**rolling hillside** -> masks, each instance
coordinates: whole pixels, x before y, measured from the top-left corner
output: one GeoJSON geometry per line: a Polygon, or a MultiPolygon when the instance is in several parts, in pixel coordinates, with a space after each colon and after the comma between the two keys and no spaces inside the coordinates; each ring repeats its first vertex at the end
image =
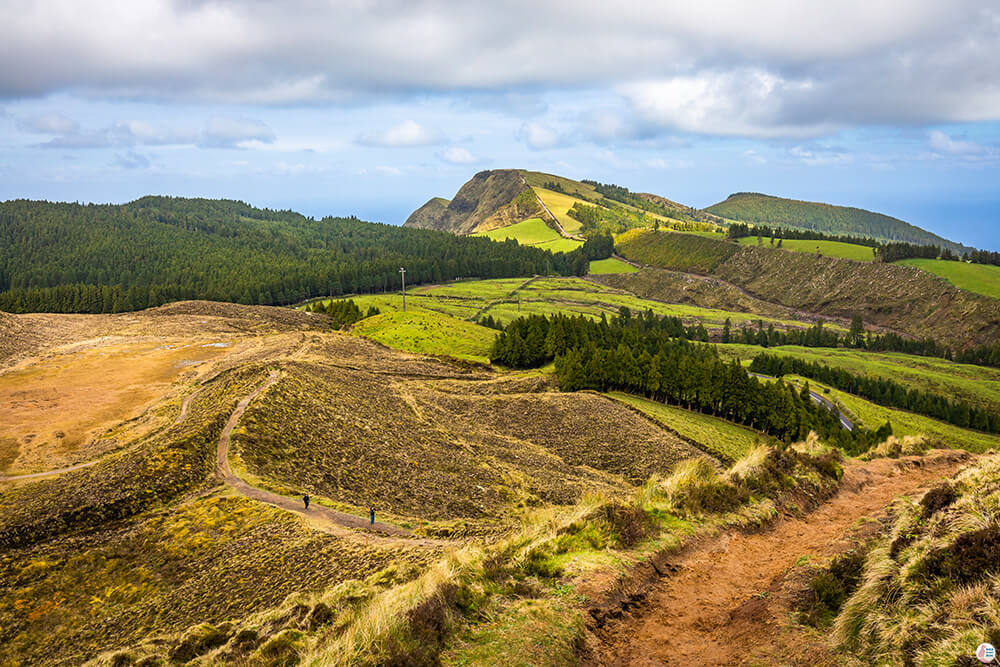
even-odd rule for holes
{"type": "Polygon", "coordinates": [[[918,244],[946,247],[956,252],[964,252],[967,248],[896,218],[858,208],[787,199],[758,193],[737,193],[704,210],[727,219],[749,223],[815,231],[835,235],[847,235],[873,238],[885,241],[901,241],[918,244]]]}
{"type": "Polygon", "coordinates": [[[993,343],[1000,339],[1000,301],[958,289],[943,280],[923,271],[893,264],[865,263],[765,247],[745,246],[691,235],[637,230],[621,238],[616,246],[620,254],[639,263],[669,269],[708,274],[722,279],[763,300],[822,315],[849,318],[859,313],[869,323],[900,330],[918,338],[929,336],[959,345],[993,343]]]}

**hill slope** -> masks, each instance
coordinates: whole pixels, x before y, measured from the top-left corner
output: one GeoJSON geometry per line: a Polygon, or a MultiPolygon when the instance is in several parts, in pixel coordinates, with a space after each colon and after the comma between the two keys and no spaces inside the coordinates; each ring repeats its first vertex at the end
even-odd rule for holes
{"type": "Polygon", "coordinates": [[[704,210],[727,219],[762,225],[776,226],[814,231],[837,235],[846,235],[868,237],[886,241],[900,241],[918,244],[945,247],[961,253],[965,247],[893,217],[858,208],[787,199],[758,193],[735,193],[724,200],[704,210]]]}
{"type": "Polygon", "coordinates": [[[929,336],[958,345],[991,343],[1000,339],[1000,301],[958,289],[941,279],[919,270],[893,264],[865,263],[754,246],[741,246],[723,241],[667,232],[636,231],[619,240],[617,251],[627,258],[644,264],[677,270],[709,274],[727,281],[757,297],[795,309],[800,309],[823,315],[849,318],[858,313],[869,323],[901,330],[918,338],[929,336]]]}

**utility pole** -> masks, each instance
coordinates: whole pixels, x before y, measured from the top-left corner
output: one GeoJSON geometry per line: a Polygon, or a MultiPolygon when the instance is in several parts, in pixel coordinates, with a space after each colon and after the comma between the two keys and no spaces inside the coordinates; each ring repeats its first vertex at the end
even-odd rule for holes
{"type": "Polygon", "coordinates": [[[406,269],[401,267],[399,270],[402,278],[402,309],[404,313],[406,311],[405,290],[405,277],[406,269]]]}

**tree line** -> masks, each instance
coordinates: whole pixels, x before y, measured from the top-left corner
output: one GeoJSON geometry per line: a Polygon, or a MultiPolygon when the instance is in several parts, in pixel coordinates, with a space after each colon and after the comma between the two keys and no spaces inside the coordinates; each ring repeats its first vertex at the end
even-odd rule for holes
{"type": "Polygon", "coordinates": [[[853,433],[841,427],[838,416],[813,402],[807,388],[800,390],[783,382],[763,382],[748,374],[738,361],[725,362],[718,355],[716,347],[669,335],[677,330],[672,319],[643,316],[635,317],[626,312],[618,316],[595,321],[582,316],[572,317],[560,314],[549,316],[534,315],[514,320],[497,337],[490,356],[493,362],[519,368],[537,367],[554,359],[560,387],[563,391],[593,390],[598,391],[619,390],[710,414],[749,426],[786,441],[802,438],[812,429],[850,451],[862,451],[876,435],[859,428],[853,433]]]}
{"type": "Polygon", "coordinates": [[[318,301],[306,305],[304,309],[307,312],[315,312],[324,313],[330,316],[333,328],[338,329],[353,324],[362,319],[380,314],[380,310],[372,305],[367,311],[363,312],[353,299],[343,299],[341,300],[318,301]]]}
{"type": "Polygon", "coordinates": [[[736,239],[755,236],[761,238],[800,240],[811,240],[834,241],[872,247],[879,245],[878,241],[869,237],[852,235],[837,235],[811,230],[803,230],[780,227],[773,227],[765,225],[753,225],[739,222],[735,222],[730,224],[727,230],[727,238],[736,239]]]}
{"type": "Polygon", "coordinates": [[[1000,433],[1000,414],[984,409],[974,407],[962,400],[953,400],[937,394],[907,387],[893,380],[859,375],[846,370],[834,368],[815,362],[809,362],[791,357],[783,357],[762,353],[754,358],[750,366],[751,372],[780,377],[790,374],[806,377],[885,406],[898,408],[937,419],[961,427],[991,433],[1000,433]]]}
{"type": "Polygon", "coordinates": [[[483,237],[459,237],[448,233],[365,222],[353,217],[308,218],[294,212],[254,208],[240,201],[157,197],[146,197],[125,205],[88,205],[19,200],[0,203],[0,310],[11,312],[118,312],[136,310],[184,299],[203,299],[247,304],[284,305],[320,296],[399,290],[399,267],[406,266],[408,283],[416,284],[467,277],[496,278],[542,275],[585,275],[589,261],[581,250],[556,254],[510,241],[497,243],[483,237]]]}

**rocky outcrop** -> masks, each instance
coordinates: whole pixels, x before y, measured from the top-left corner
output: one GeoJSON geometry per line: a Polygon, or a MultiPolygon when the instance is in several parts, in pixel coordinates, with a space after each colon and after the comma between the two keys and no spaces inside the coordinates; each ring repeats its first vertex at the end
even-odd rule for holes
{"type": "Polygon", "coordinates": [[[496,228],[521,221],[537,213],[539,208],[533,192],[517,170],[492,170],[478,173],[460,189],[451,201],[440,198],[433,198],[410,215],[404,226],[448,231],[457,234],[466,234],[496,228]]]}

